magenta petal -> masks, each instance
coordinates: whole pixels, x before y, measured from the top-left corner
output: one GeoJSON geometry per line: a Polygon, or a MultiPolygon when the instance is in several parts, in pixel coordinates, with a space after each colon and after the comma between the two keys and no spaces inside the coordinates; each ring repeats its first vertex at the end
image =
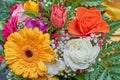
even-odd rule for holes
{"type": "Polygon", "coordinates": [[[5,40],[7,40],[7,37],[12,33],[17,31],[17,26],[18,18],[19,17],[15,16],[10,19],[8,21],[6,25],[3,30],[3,33],[2,33],[4,37],[5,40]]]}
{"type": "Polygon", "coordinates": [[[45,24],[43,20],[38,18],[36,19],[30,19],[25,22],[25,26],[29,28],[33,28],[38,27],[40,31],[41,30],[42,32],[46,32],[46,31],[48,27],[48,24],[45,24]]]}

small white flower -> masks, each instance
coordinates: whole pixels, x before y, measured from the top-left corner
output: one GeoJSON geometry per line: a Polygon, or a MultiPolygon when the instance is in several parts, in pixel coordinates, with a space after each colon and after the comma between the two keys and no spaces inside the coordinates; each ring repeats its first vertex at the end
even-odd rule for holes
{"type": "Polygon", "coordinates": [[[73,39],[69,41],[68,41],[66,45],[64,47],[64,52],[63,57],[67,66],[71,67],[72,70],[75,71],[78,69],[84,69],[88,68],[91,63],[95,62],[95,58],[96,58],[100,50],[99,46],[92,46],[92,45],[89,39],[73,39]]]}
{"type": "Polygon", "coordinates": [[[61,60],[56,59],[56,62],[50,63],[45,63],[47,67],[48,71],[47,75],[45,76],[50,77],[51,77],[57,74],[59,73],[57,72],[64,70],[65,68],[65,63],[61,60]]]}

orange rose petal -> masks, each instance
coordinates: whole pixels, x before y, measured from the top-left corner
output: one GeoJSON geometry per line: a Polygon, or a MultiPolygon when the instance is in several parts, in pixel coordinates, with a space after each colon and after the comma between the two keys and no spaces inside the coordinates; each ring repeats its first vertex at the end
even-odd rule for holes
{"type": "Polygon", "coordinates": [[[92,15],[92,12],[95,16],[95,14],[100,16],[102,19],[102,16],[100,12],[97,8],[90,8],[89,10],[92,15]]]}
{"type": "Polygon", "coordinates": [[[110,28],[108,24],[104,21],[101,22],[99,33],[100,32],[109,32],[110,30],[110,28]]]}
{"type": "Polygon", "coordinates": [[[72,20],[69,24],[68,29],[69,33],[76,35],[80,35],[80,32],[78,31],[79,29],[75,26],[77,26],[77,22],[76,21],[78,20],[74,19],[76,20],[72,20]]]}
{"type": "Polygon", "coordinates": [[[76,13],[76,16],[78,20],[82,15],[83,17],[83,13],[84,14],[89,10],[87,8],[83,7],[79,7],[76,13]]]}

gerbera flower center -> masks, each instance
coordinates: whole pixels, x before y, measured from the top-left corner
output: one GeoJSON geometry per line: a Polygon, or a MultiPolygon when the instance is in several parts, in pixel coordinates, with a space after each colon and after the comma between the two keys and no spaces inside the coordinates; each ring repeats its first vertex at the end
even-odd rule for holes
{"type": "Polygon", "coordinates": [[[25,52],[25,55],[30,58],[30,57],[34,56],[33,55],[32,51],[28,50],[25,52]]]}

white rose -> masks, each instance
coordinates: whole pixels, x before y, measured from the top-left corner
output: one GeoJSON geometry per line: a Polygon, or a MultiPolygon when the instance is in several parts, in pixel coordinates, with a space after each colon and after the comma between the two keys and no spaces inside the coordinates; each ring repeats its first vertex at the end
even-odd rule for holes
{"type": "Polygon", "coordinates": [[[46,75],[47,77],[51,77],[57,74],[59,73],[57,72],[64,70],[65,68],[65,63],[61,60],[56,59],[56,61],[52,63],[45,63],[47,67],[48,71],[48,73],[46,75]]]}
{"type": "Polygon", "coordinates": [[[99,46],[92,46],[92,45],[89,39],[73,39],[69,41],[68,41],[64,47],[64,52],[63,57],[67,66],[71,67],[72,70],[75,71],[78,69],[85,69],[89,67],[89,65],[95,61],[95,59],[97,56],[100,50],[99,46]]]}

